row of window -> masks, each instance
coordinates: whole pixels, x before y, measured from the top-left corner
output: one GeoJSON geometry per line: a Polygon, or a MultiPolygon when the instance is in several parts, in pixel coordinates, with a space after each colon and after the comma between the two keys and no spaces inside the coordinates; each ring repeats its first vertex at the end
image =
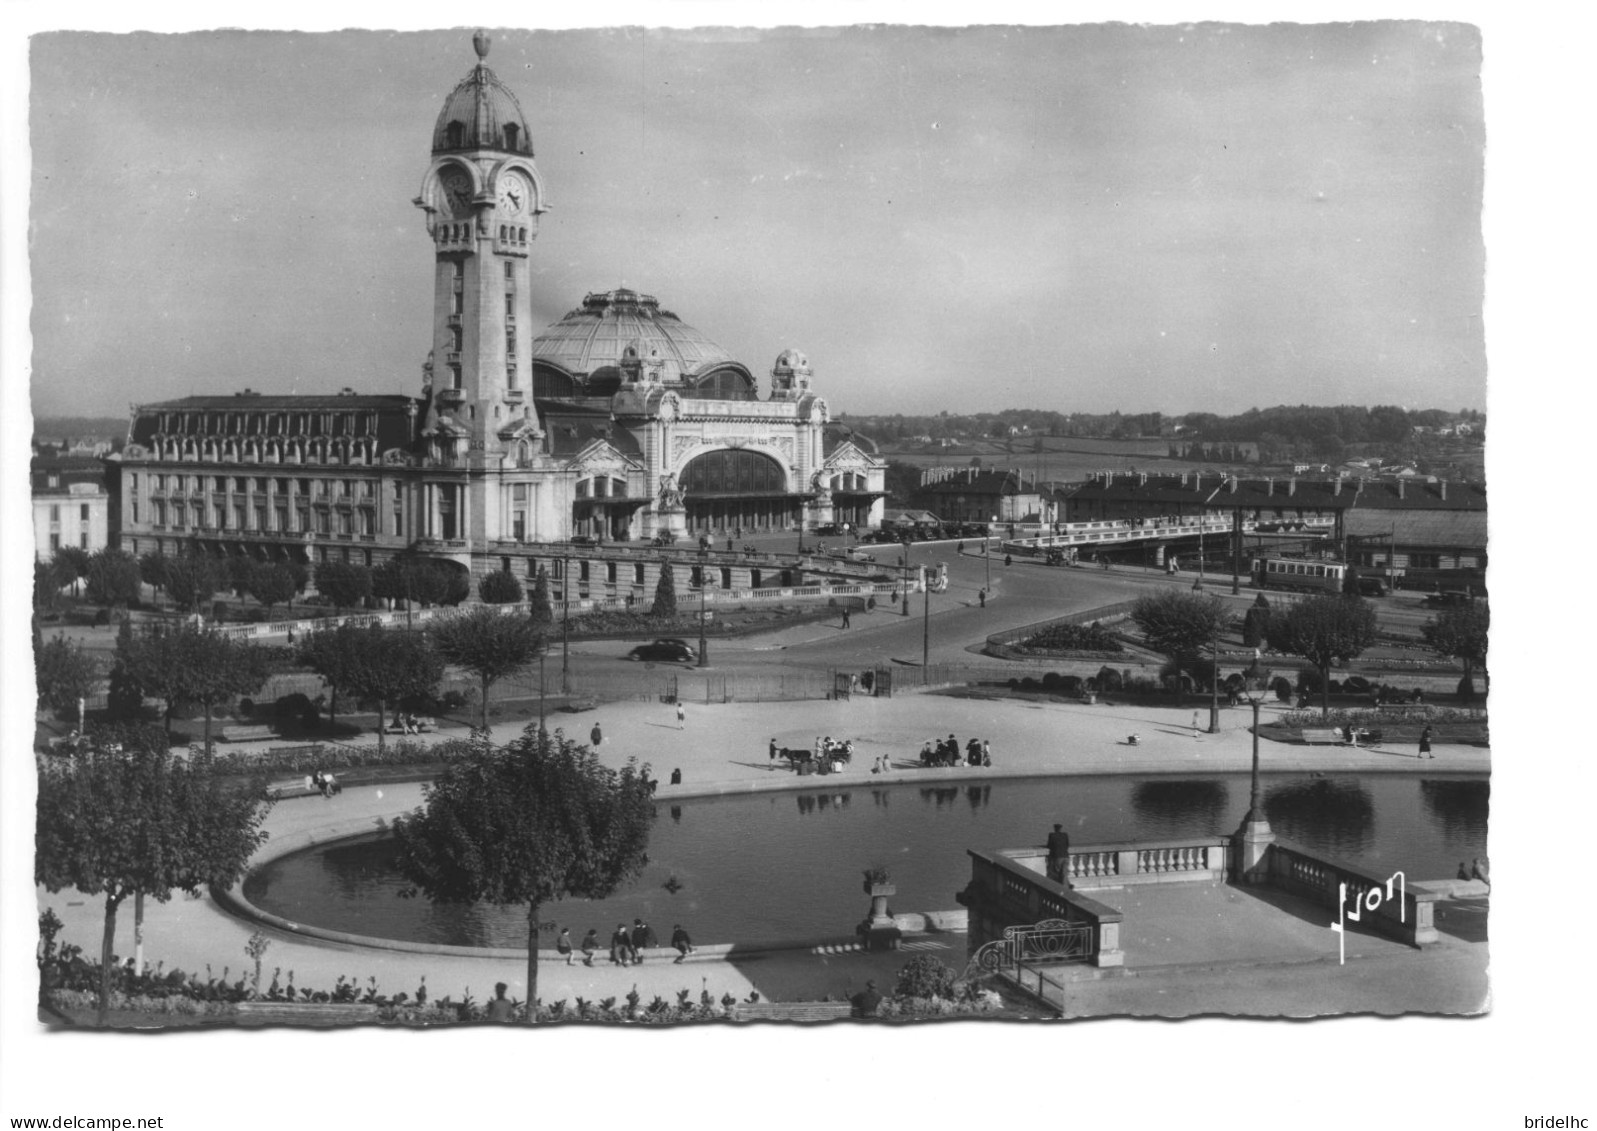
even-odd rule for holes
{"type": "MultiPolygon", "coordinates": [[[[205,492],[244,494],[252,492],[259,495],[274,494],[284,496],[356,498],[370,500],[377,496],[380,484],[379,480],[324,479],[254,476],[212,476],[149,472],[144,482],[152,493],[172,492],[197,494],[205,492]]],[[[130,472],[129,478],[132,497],[139,497],[141,483],[140,472],[130,472]]],[[[403,485],[394,484],[392,489],[396,495],[402,495],[403,485]]]]}
{"type": "MultiPolygon", "coordinates": [[[[378,532],[375,511],[367,508],[350,511],[325,508],[248,506],[241,504],[210,507],[201,502],[185,503],[156,500],[151,503],[151,516],[155,526],[161,528],[252,532],[293,534],[316,533],[321,534],[374,535],[378,532]]],[[[394,516],[394,535],[402,536],[402,513],[396,509],[394,516]]],[[[131,519],[135,525],[139,522],[139,506],[134,502],[131,519]]]]}
{"type": "Polygon", "coordinates": [[[250,412],[167,411],[155,414],[159,432],[169,435],[220,436],[259,435],[273,436],[358,437],[375,435],[378,431],[378,412],[372,410],[354,411],[318,411],[250,412]]]}
{"type": "MultiPolygon", "coordinates": [[[[61,505],[52,503],[49,507],[49,520],[52,525],[58,525],[61,520],[61,505]]],[[[91,507],[87,504],[80,504],[79,509],[80,522],[88,524],[91,520],[91,507]]]]}
{"type": "Polygon", "coordinates": [[[250,462],[297,463],[331,463],[345,465],[372,465],[380,455],[376,437],[328,439],[256,437],[195,440],[156,435],[147,442],[154,460],[238,460],[250,462]]]}

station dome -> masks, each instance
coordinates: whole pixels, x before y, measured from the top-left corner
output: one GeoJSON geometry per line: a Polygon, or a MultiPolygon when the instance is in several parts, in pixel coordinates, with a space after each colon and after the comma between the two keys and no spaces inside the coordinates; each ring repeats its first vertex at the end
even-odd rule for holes
{"type": "Polygon", "coordinates": [[[435,127],[432,150],[434,154],[484,148],[529,156],[533,155],[531,134],[518,101],[512,92],[502,84],[485,62],[492,41],[486,33],[480,31],[472,38],[479,62],[446,98],[435,127]]]}
{"type": "Polygon", "coordinates": [[[713,377],[717,391],[704,390],[705,395],[752,397],[754,382],[747,369],[733,359],[729,352],[673,313],[661,308],[656,297],[623,288],[607,292],[587,294],[581,305],[537,336],[530,345],[534,365],[552,366],[582,383],[589,394],[613,392],[612,380],[619,377],[621,363],[630,347],[638,358],[657,358],[664,363],[662,377],[667,385],[683,384],[700,387],[713,377]]]}

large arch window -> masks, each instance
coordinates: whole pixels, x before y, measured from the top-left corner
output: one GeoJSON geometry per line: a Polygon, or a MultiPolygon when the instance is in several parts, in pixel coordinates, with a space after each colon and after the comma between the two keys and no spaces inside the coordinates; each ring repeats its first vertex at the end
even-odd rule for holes
{"type": "Polygon", "coordinates": [[[688,496],[703,495],[760,494],[765,495],[785,493],[787,488],[785,471],[777,461],[761,453],[747,450],[721,450],[704,454],[690,461],[684,469],[680,480],[682,488],[688,496]]]}

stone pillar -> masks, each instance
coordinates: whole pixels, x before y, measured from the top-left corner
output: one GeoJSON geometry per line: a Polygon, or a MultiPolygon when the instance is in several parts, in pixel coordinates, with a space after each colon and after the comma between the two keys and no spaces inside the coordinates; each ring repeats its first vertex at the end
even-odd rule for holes
{"type": "Polygon", "coordinates": [[[855,928],[867,951],[897,950],[902,933],[888,912],[887,898],[897,893],[894,885],[868,882],[864,885],[864,892],[871,897],[870,915],[855,928]]]}
{"type": "Polygon", "coordinates": [[[1124,953],[1119,948],[1119,935],[1120,923],[1113,921],[1100,921],[1096,928],[1098,936],[1094,964],[1099,967],[1119,967],[1124,965],[1124,953]]]}
{"type": "Polygon", "coordinates": [[[1276,839],[1267,820],[1261,819],[1254,821],[1245,820],[1235,836],[1235,861],[1236,877],[1242,882],[1252,884],[1263,884],[1268,882],[1268,871],[1266,859],[1269,847],[1276,839]]]}

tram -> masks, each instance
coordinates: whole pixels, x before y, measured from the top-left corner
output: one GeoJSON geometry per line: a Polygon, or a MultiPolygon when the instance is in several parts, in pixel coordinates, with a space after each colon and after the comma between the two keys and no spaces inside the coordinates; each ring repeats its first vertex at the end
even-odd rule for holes
{"type": "Polygon", "coordinates": [[[1253,583],[1260,587],[1336,593],[1342,593],[1347,566],[1341,562],[1274,557],[1254,559],[1252,572],[1253,583]]]}

